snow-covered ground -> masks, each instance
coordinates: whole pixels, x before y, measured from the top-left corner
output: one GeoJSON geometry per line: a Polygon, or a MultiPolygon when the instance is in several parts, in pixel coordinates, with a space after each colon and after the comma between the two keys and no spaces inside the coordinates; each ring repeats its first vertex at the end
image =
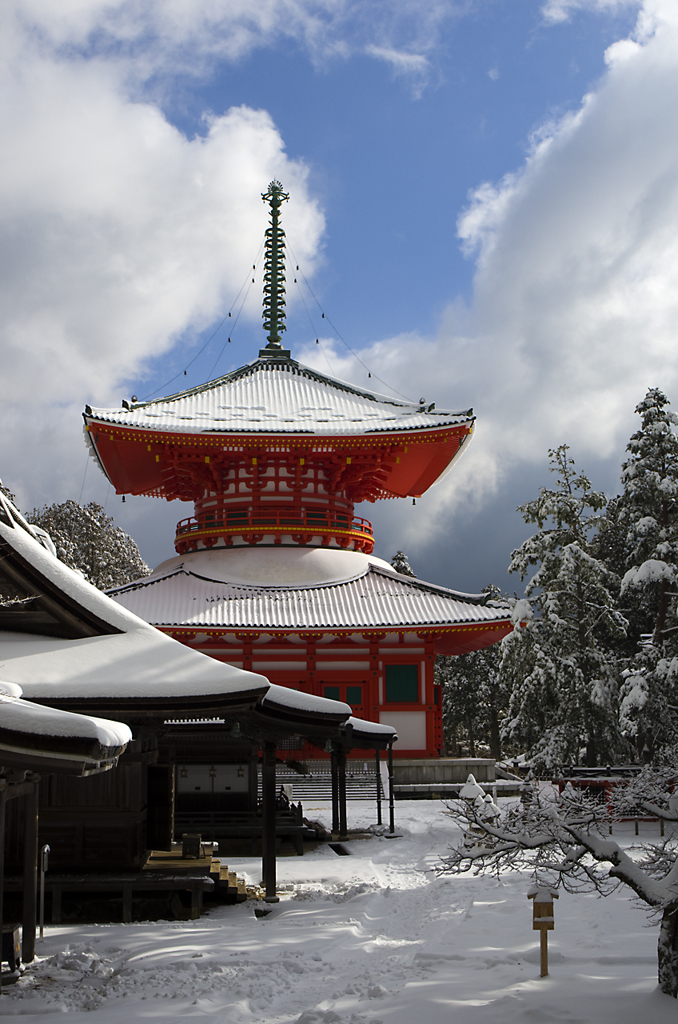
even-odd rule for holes
{"type": "MultiPolygon", "coordinates": [[[[70,1013],[70,1020],[101,1024],[192,1018],[210,1024],[534,1024],[667,1024],[678,1016],[677,1002],[656,991],[656,927],[648,927],[646,913],[632,903],[626,889],[607,899],[562,894],[555,908],[556,926],[549,938],[551,976],[539,979],[538,933],[532,931],[527,876],[516,874],[504,878],[436,877],[433,868],[456,834],[438,801],[402,801],[395,806],[402,838],[357,840],[347,844],[352,855],[340,857],[327,846],[301,857],[280,858],[277,871],[283,898],[268,917],[256,919],[253,902],[217,909],[198,921],[49,927],[37,960],[2,1000],[0,1013],[6,1022],[70,1013]]],[[[371,805],[357,802],[348,805],[352,828],[373,822],[371,805]]],[[[234,859],[229,864],[254,883],[260,881],[260,862],[234,859]]],[[[329,818],[328,807],[306,807],[309,817],[329,818]]],[[[644,825],[648,838],[657,827],[644,825]]]]}

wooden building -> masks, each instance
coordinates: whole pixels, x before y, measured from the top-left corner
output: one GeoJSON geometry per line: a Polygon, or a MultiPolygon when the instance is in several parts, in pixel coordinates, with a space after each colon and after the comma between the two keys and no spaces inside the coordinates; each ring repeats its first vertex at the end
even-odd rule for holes
{"type": "MultiPolygon", "coordinates": [[[[301,694],[271,684],[264,676],[213,660],[174,641],[97,590],[55,557],[48,538],[29,524],[10,501],[0,493],[0,590],[5,598],[0,608],[0,681],[9,695],[0,700],[0,762],[13,770],[9,716],[17,720],[16,687],[37,707],[32,712],[39,720],[88,723],[97,743],[81,740],[52,738],[50,750],[62,750],[53,773],[44,753],[40,765],[48,771],[40,789],[40,841],[51,846],[51,868],[71,872],[141,871],[151,849],[169,849],[174,837],[175,763],[185,761],[192,723],[214,722],[222,765],[248,764],[248,805],[264,841],[268,895],[275,895],[275,747],[294,734],[334,751],[340,765],[354,729],[350,707],[338,701],[301,694]],[[102,754],[102,761],[71,774],[60,767],[69,760],[77,767],[90,747],[102,746],[103,733],[124,737],[102,754]],[[258,805],[255,766],[261,750],[264,764],[263,811],[258,805]],[[160,757],[161,740],[170,733],[175,751],[166,746],[160,757]],[[100,774],[120,756],[115,770],[100,774]]],[[[9,869],[19,871],[26,858],[24,821],[19,814],[9,813],[4,851],[9,869]]],[[[394,729],[361,738],[374,749],[388,747],[395,737],[394,729]]],[[[24,738],[16,747],[21,761],[27,747],[37,760],[37,747],[24,738]]],[[[239,812],[238,800],[225,800],[226,810],[239,812]]]]}

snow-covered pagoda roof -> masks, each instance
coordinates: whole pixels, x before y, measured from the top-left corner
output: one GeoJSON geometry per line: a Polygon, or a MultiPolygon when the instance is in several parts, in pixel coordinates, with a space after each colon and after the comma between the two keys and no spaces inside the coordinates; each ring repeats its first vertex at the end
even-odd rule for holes
{"type": "Polygon", "coordinates": [[[200,433],[298,433],[316,435],[360,435],[378,432],[420,431],[467,424],[473,421],[472,409],[459,412],[437,410],[433,407],[387,397],[325,375],[290,358],[258,358],[250,363],[215,380],[168,397],[145,402],[125,402],[120,410],[86,407],[85,422],[94,421],[132,428],[183,434],[200,433]]]}
{"type": "MultiPolygon", "coordinates": [[[[468,638],[456,637],[458,643],[472,650],[485,645],[476,638],[479,629],[487,633],[486,644],[501,638],[510,629],[508,608],[500,602],[487,601],[486,595],[463,594],[398,573],[380,559],[353,552],[328,552],[317,550],[313,557],[330,561],[335,571],[303,583],[294,582],[294,573],[266,582],[235,577],[225,568],[231,563],[235,572],[242,572],[242,561],[233,559],[234,552],[197,553],[169,560],[151,575],[109,592],[123,607],[159,626],[227,630],[247,629],[296,631],[321,630],[327,631],[383,629],[394,630],[448,629],[467,630],[468,638]],[[339,554],[343,560],[340,571],[336,568],[339,554]]],[[[302,552],[277,550],[278,559],[301,560],[302,552]]]]}

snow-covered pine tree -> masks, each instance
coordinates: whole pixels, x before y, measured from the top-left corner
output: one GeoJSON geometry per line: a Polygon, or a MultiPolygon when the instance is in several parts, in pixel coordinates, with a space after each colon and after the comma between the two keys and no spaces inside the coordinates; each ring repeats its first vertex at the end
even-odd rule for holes
{"type": "Polygon", "coordinates": [[[116,527],[112,517],[107,516],[102,506],[95,502],[91,502],[84,506],[73,500],[36,509],[27,516],[29,522],[44,529],[50,536],[57,550],[57,556],[67,565],[80,572],[95,586],[101,590],[122,585],[149,574],[150,569],[143,560],[135,543],[120,527],[116,527]]]}
{"type": "Polygon", "coordinates": [[[454,748],[463,737],[467,740],[470,757],[477,757],[476,742],[484,742],[490,747],[491,757],[501,759],[501,720],[508,706],[508,691],[499,672],[501,653],[499,645],[494,645],[472,653],[456,656],[438,656],[435,668],[436,682],[442,684],[443,727],[446,743],[454,748]]]}
{"type": "Polygon", "coordinates": [[[0,493],[4,494],[12,503],[16,504],[16,497],[8,487],[4,486],[0,479],[0,493]]]}
{"type": "Polygon", "coordinates": [[[409,563],[407,556],[400,550],[398,550],[391,560],[392,567],[400,574],[412,577],[416,575],[413,571],[409,563]]]}
{"type": "Polygon", "coordinates": [[[627,754],[627,746],[618,726],[615,666],[608,649],[610,640],[624,636],[626,621],[614,606],[619,579],[594,555],[590,539],[607,501],[603,493],[594,491],[588,478],[577,471],[566,444],[550,451],[551,472],[557,477],[555,489],[542,488],[537,498],[518,507],[527,523],[535,523],[539,530],[512,553],[509,570],[525,578],[533,565],[539,567],[526,584],[525,601],[518,602],[513,614],[517,624],[514,633],[504,641],[503,676],[513,684],[504,737],[527,748],[533,761],[542,771],[566,763],[578,763],[584,747],[586,763],[592,765],[627,754]],[[524,629],[519,626],[520,620],[528,620],[524,629]]]}
{"type": "Polygon", "coordinates": [[[626,535],[627,570],[622,580],[622,594],[640,628],[646,631],[640,651],[631,661],[622,690],[621,715],[622,725],[635,740],[640,753],[648,760],[663,745],[676,739],[673,711],[678,701],[678,625],[676,604],[678,575],[678,438],[674,429],[678,416],[670,410],[668,398],[658,389],[650,389],[635,411],[642,417],[641,429],[633,434],[627,447],[629,456],[622,468],[623,495],[619,498],[626,535]]]}

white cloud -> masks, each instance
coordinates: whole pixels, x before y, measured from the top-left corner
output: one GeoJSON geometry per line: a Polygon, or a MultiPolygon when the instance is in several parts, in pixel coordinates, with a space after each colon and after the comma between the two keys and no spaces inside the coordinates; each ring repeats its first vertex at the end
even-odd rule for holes
{"type": "MultiPolygon", "coordinates": [[[[546,448],[569,442],[580,464],[604,462],[618,468],[628,436],[636,427],[633,409],[650,385],[662,387],[678,406],[678,134],[673,129],[678,101],[678,13],[672,0],[652,0],[642,11],[634,42],[621,41],[608,51],[608,71],[575,113],[537,132],[524,166],[495,185],[487,183],[476,189],[458,223],[462,244],[479,255],[471,308],[463,315],[452,307],[436,338],[391,339],[361,353],[364,361],[401,391],[422,393],[442,407],[473,405],[479,418],[476,437],[460,467],[431,492],[410,536],[401,539],[414,552],[450,526],[450,515],[480,507],[496,487],[537,464],[546,468],[546,448]]],[[[343,371],[365,384],[365,373],[345,362],[343,371]]]]}
{"type": "MultiPolygon", "coordinates": [[[[201,329],[229,304],[242,284],[243,268],[252,263],[266,224],[266,209],[259,196],[273,176],[282,179],[295,197],[286,211],[286,223],[294,235],[296,255],[313,266],[324,227],[324,218],[307,192],[305,165],[287,157],[281,137],[267,112],[235,107],[208,122],[204,136],[189,139],[171,125],[156,106],[128,98],[115,62],[60,59],[23,35],[15,35],[13,51],[5,38],[0,84],[0,146],[5,156],[0,166],[0,352],[3,366],[0,430],[4,439],[2,473],[30,502],[61,493],[63,480],[81,475],[73,466],[84,464],[84,451],[77,437],[83,401],[119,404],[121,379],[142,373],[145,360],[168,350],[183,332],[201,329]]],[[[259,302],[252,299],[252,315],[259,316],[259,302]]]]}
{"type": "Polygon", "coordinates": [[[318,64],[329,58],[367,52],[382,60],[389,51],[402,67],[405,61],[419,62],[438,45],[440,31],[445,22],[462,14],[466,6],[455,0],[373,0],[368,5],[361,0],[230,0],[62,0],[57,4],[46,4],[41,0],[22,0],[10,9],[16,22],[38,33],[44,45],[72,55],[74,51],[119,59],[135,58],[129,70],[139,76],[160,70],[202,72],[205,61],[242,58],[256,48],[290,38],[301,44],[318,64]]]}
{"type": "Polygon", "coordinates": [[[372,45],[366,47],[366,53],[381,60],[385,60],[392,69],[396,75],[415,75],[420,76],[429,70],[428,59],[420,53],[409,53],[404,50],[397,50],[389,46],[376,46],[372,45]]]}
{"type": "Polygon", "coordinates": [[[605,13],[616,13],[623,10],[634,9],[641,5],[642,0],[549,0],[542,6],[542,13],[546,21],[555,24],[570,20],[572,13],[579,10],[588,10],[605,13]]]}
{"type": "MultiPolygon", "coordinates": [[[[267,112],[238,107],[206,122],[204,137],[188,138],[167,121],[154,97],[176,73],[204,74],[218,61],[236,61],[258,48],[294,39],[315,63],[367,52],[409,76],[419,88],[443,23],[456,12],[455,0],[377,0],[367,6],[358,0],[145,0],[8,0],[3,9],[3,30],[0,36],[0,144],[4,157],[0,167],[0,356],[3,365],[0,428],[4,440],[1,472],[26,504],[71,495],[85,457],[78,433],[83,402],[118,404],[122,380],[142,376],[145,361],[168,350],[183,333],[197,332],[229,305],[261,239],[267,213],[259,197],[272,177],[279,177],[294,196],[285,212],[286,227],[295,240],[295,255],[312,272],[324,227],[323,216],[307,191],[305,165],[288,157],[281,137],[267,112]]],[[[252,296],[250,314],[259,317],[259,294],[252,296]]]]}
{"type": "Polygon", "coordinates": [[[407,76],[422,84],[425,82],[430,66],[427,57],[421,54],[408,52],[390,47],[368,45],[365,52],[389,64],[394,74],[401,76],[407,76]]]}

